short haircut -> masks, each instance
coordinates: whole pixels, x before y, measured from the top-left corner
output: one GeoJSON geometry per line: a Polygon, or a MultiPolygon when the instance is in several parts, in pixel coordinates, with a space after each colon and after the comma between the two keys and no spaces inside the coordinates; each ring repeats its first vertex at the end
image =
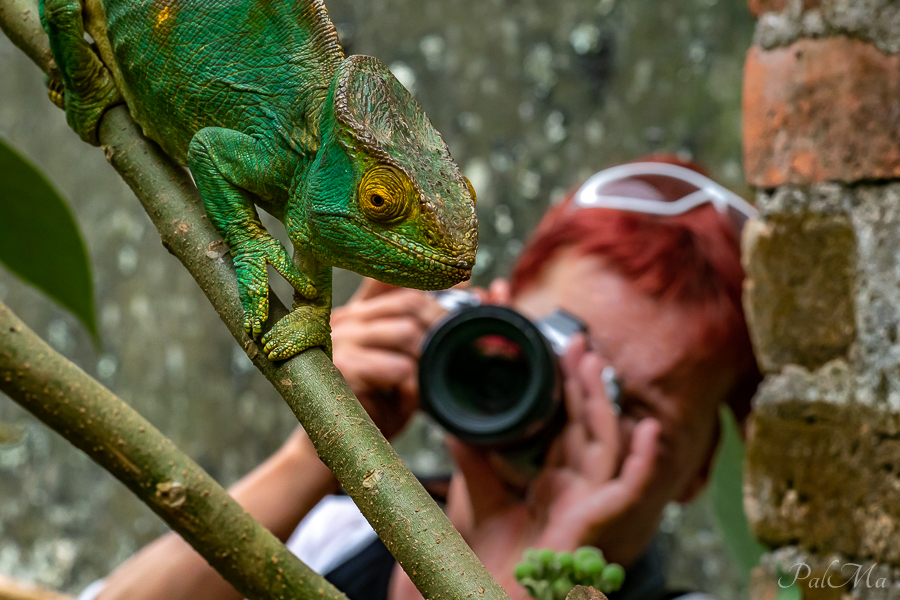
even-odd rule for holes
{"type": "MultiPolygon", "coordinates": [[[[514,268],[510,279],[514,296],[537,279],[544,268],[560,250],[571,249],[581,254],[602,256],[627,279],[650,296],[697,308],[696,322],[684,324],[686,330],[699,328],[704,334],[705,359],[721,355],[736,368],[740,377],[726,399],[738,421],[743,422],[750,410],[750,401],[761,378],[753,353],[741,302],[744,271],[741,264],[739,240],[731,221],[711,204],[704,204],[681,215],[665,216],[603,208],[580,208],[573,203],[574,191],[561,203],[548,211],[527,243],[514,268]]],[[[631,177],[655,188],[665,200],[674,201],[696,190],[693,185],[666,177],[642,175],[631,177]]],[[[686,167],[706,175],[705,170],[697,164],[669,155],[653,155],[634,162],[660,162],[686,167]]]]}

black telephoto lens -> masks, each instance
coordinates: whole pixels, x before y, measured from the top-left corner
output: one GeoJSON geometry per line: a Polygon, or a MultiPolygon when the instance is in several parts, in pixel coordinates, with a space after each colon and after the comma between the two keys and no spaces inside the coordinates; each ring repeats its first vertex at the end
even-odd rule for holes
{"type": "Polygon", "coordinates": [[[419,367],[420,395],[423,409],[454,436],[470,444],[492,447],[497,450],[530,455],[529,459],[542,458],[548,442],[559,430],[564,422],[557,361],[551,347],[535,324],[515,311],[500,306],[479,306],[460,311],[448,319],[432,332],[425,344],[419,367]]]}

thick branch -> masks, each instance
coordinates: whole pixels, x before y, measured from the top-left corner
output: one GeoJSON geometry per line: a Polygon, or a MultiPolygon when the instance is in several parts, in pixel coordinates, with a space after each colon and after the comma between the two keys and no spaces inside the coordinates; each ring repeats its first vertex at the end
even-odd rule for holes
{"type": "Polygon", "coordinates": [[[185,455],[167,438],[127,404],[54,350],[29,329],[4,304],[0,303],[0,389],[50,427],[58,432],[122,482],[198,551],[223,577],[248,598],[266,600],[277,598],[347,600],[345,596],[289,552],[279,540],[241,508],[216,481],[185,455]]]}
{"type": "MultiPolygon", "coordinates": [[[[107,158],[134,191],[159,230],[164,245],[181,260],[203,290],[237,341],[292,408],[324,461],[426,598],[466,598],[509,599],[503,589],[497,584],[375,426],[335,367],[318,347],[277,365],[267,360],[242,330],[242,312],[232,263],[217,259],[223,243],[207,219],[199,197],[185,170],[144,137],[124,106],[111,109],[101,122],[100,140],[107,158]]],[[[40,36],[27,29],[35,23],[14,18],[3,25],[4,30],[16,29],[13,41],[22,40],[27,44],[40,36]]],[[[270,324],[288,312],[270,290],[270,324]]]]}

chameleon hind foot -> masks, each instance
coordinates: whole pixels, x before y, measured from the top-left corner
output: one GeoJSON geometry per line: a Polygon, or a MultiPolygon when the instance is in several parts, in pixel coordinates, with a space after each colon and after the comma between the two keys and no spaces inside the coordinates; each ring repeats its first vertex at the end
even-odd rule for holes
{"type": "Polygon", "coordinates": [[[101,118],[107,109],[123,102],[111,74],[85,39],[81,0],[41,0],[40,13],[43,26],[49,36],[52,54],[61,74],[64,93],[51,86],[50,91],[51,100],[64,107],[68,124],[85,141],[93,145],[99,145],[98,131],[101,118]]]}
{"type": "Polygon", "coordinates": [[[242,243],[239,249],[233,251],[241,304],[244,310],[244,330],[254,338],[259,336],[268,317],[269,302],[268,295],[268,276],[266,265],[271,264],[292,286],[304,298],[314,298],[319,294],[308,278],[302,274],[293,263],[281,243],[270,236],[266,235],[242,243]]]}
{"type": "Polygon", "coordinates": [[[323,307],[300,305],[293,309],[291,313],[281,319],[272,328],[262,339],[263,349],[270,360],[285,360],[311,347],[322,346],[329,358],[332,358],[332,349],[330,321],[330,309],[323,307]]]}

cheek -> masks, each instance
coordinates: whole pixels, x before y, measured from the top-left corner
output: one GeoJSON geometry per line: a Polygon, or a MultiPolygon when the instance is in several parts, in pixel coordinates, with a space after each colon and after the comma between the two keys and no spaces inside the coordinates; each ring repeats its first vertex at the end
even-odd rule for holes
{"type": "Polygon", "coordinates": [[[710,458],[716,438],[717,413],[714,413],[712,418],[696,419],[679,423],[669,428],[663,427],[663,444],[665,451],[669,453],[669,463],[676,469],[683,472],[684,476],[691,477],[703,467],[710,458]]]}

